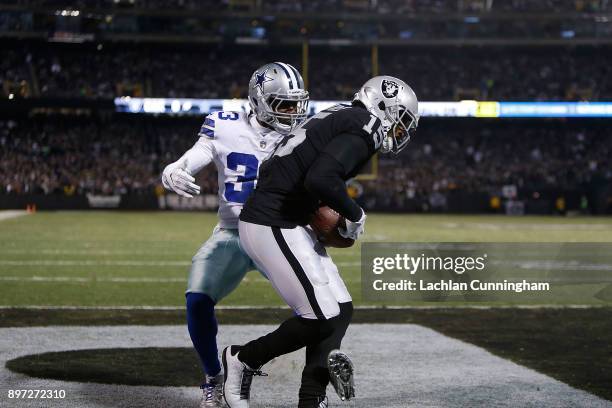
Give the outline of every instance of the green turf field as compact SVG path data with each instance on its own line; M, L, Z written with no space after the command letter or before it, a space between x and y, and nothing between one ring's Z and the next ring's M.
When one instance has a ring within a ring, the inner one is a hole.
M104 306L181 306L184 302L183 294L191 257L210 234L216 222L216 213L133 212L40 212L0 222L0 305L9 306L43 305ZM576 217L533 217L426 215L392 215L370 214L363 241L412 242L438 241L446 242L612 242L612 218ZM254 271L232 295L223 301L223 305L254 305L271 306L283 304L266 280ZM331 253L357 304L362 304L359 266L360 254L359 245L349 249L332 249ZM571 295L573 288L566 299L568 303L576 303ZM589 291L602 289L590 287Z
M133 212L101 212L46 212L0 221L0 306L175 306L179 310L64 310L0 309L0 327L61 325L184 324L183 294L191 257L210 234L216 222L216 213ZM409 310L383 309L360 309L355 312L354 323L416 323L484 348L495 354L535 369L574 386L610 399L610 322L611 307L567 309L469 309L445 308ZM429 215L392 215L370 214L363 242L612 242L612 218L576 217L528 217ZM224 305L278 306L283 304L264 278L254 271L230 297L222 301ZM357 305L382 304L364 302L361 297L360 274L360 247L343 250L332 249L331 253L348 285ZM237 323L276 323L291 314L290 310L271 309L219 310L217 315L222 325ZM563 285L561 299L574 306L585 292L603 294L602 300L592 299L587 305L612 306L612 285L598 284ZM147 372L176 374L166 365L170 358L154 360L157 366ZM24 360L26 365L35 362L31 375L37 375L36 370L45 369L44 361L37 356L34 360ZM465 302L429 302L426 306L465 306ZM96 365L85 360L84 371L90 374ZM180 349L179 356L191 358L192 351ZM199 380L196 375L187 379L185 384ZM64 367L51 360L51 368ZM77 370L70 365L68 373ZM130 358L139 356L128 352Z

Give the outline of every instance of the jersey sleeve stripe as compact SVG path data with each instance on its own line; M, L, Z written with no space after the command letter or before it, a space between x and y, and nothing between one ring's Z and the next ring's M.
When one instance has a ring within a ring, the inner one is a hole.
M208 117L205 120L204 126L205 125L206 125L212 128L216 127L215 126L215 121L212 119Z
M205 136L212 139L213 137L214 139L214 130L209 128L205 125L206 126L202 126L199 133L199 136Z

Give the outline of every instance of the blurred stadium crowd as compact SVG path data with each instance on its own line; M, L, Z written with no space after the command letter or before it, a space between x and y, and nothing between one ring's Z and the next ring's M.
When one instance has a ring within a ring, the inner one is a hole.
M378 207L399 210L406 207L408 200L416 200L423 207L445 209L448 194L454 192L485 193L491 196L504 196L504 186L510 186L523 198L557 190L585 192L595 185L612 182L612 135L605 127L588 125L566 127L562 125L550 123L534 127L519 123L493 124L474 126L428 123L419 132L407 150L395 158L380 155L379 176L376 181L367 185L367 191L374 191L373 200L369 204Z
M462 125L450 126L440 123L429 123L422 128L407 150L396 158L381 155L377 181L363 183L366 193L363 199L369 208L403 209L409 200L431 207L444 207L446 193L455 191L474 192L500 195L504 186L513 185L519 190L534 192L557 188L584 190L592 183L612 181L612 136L605 127L586 126L565 128L555 123L534 128L490 123L485 126ZM0 121L0 191L5 194L33 193L38 194L63 194L67 195L93 193L102 195L161 192L159 174L165 165L175 160L193 144L198 127L198 123L167 119L127 119L99 122L83 118L69 123L58 121ZM215 194L217 188L215 171L208 168L197 177L204 193Z
M146 143L144 132L135 133L129 124L108 123L102 126L91 123L73 123L67 124L60 121L36 123L5 121L0 123L0 185L4 193L64 194L68 195L90 193L107 195L150 190L159 180L157 173L159 158L153 148Z
M565 40L578 39L588 42L609 37L612 31L607 14L611 9L610 0L332 0L328 1L316 0L228 0L220 1L170 0L17 1L7 1L0 3L0 33L10 36L17 34L23 38L42 38L49 36L56 41L68 40L74 42L93 41L97 39L118 40L155 41L164 35L174 36L183 42L202 43L231 43L235 40L261 44L298 43L305 39L323 42L332 39L358 44L380 40L390 43L410 41L430 42L458 39L494 42L501 40Z
M600 11L610 9L610 0L458 0L314 0L245 0L237 2L226 0L221 1L205 0L79 0L75 1L63 0L5 0L6 4L26 5L30 6L90 8L153 8L166 7L181 10L205 10L212 6L219 11L232 10L254 11L259 10L278 12L321 12L328 11L393 13L432 12L447 13L445 12L476 11L552 11L556 12L579 11Z
M0 73L4 96L22 97L107 98L126 96L219 98L246 97L246 85L253 68L269 61L282 60L300 68L299 48L276 49L272 52L264 48L250 48L232 47L231 52L223 47L207 47L179 50L160 47L140 47L136 50L83 47L50 46L42 49L22 50L4 50L0 62ZM537 100L541 101L586 100L610 100L612 96L612 67L609 62L611 53L608 47L582 47L575 49L562 47L532 48L459 47L451 48L384 48L380 49L380 72L406 79L417 92L420 99L429 101L470 99L487 100ZM372 75L368 49L359 48L314 48L310 51L309 90L313 99L349 99L362 83Z
M247 97L247 82L254 68L270 61L285 61L305 72L312 100L348 100L374 72L396 76L411 84L421 101L612 101L612 26L608 12L612 11L612 0L201 0L4 0L0 6L0 100L8 109L0 114L0 195L46 194L73 195L163 194L159 181L160 171L193 144L201 119L116 114L111 99L119 96L222 99ZM410 148L397 158L380 157L378 179L363 182L362 204L370 208L397 210L414 209L444 209L446 201L455 192L512 198L515 194L532 197L554 189L556 195L570 191L580 196L583 192L612 190L612 136L601 120L572 120L498 121L424 118ZM204 193L217 192L215 172L206 169L198 180ZM599 200L612 209L612 197Z

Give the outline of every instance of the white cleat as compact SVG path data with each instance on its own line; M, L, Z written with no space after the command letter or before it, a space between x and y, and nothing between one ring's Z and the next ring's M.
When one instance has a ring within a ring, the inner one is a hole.
M225 404L223 400L223 388L224 374L219 374L213 377L208 377L205 383L200 386L203 392L202 401L201 399L200 408L225 408Z
M342 401L349 400L355 397L354 382L354 370L353 365L349 357L344 353L338 350L333 350L329 353L327 361L329 372L330 380L337 394Z
M224 373L223 394L225 401L230 408L248 408L249 404L250 392L252 381L254 375L263 376L268 376L259 370L252 369L238 359L238 354L239 350L237 346L229 346L224 349L222 355L222 362L224 369Z

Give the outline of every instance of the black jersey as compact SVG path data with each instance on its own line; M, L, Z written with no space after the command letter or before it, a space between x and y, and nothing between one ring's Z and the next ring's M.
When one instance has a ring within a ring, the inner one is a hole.
M380 120L370 113L363 107L340 104L318 113L280 141L272 155L260 167L260 173L256 188L243 207L240 217L242 221L265 225L292 228L298 225L306 225L313 212L318 208L319 199L305 188L304 181L310 168L324 152L329 143L337 138L343 138L348 144L357 142L361 145L354 149L360 155L343 176L344 180L354 177L378 149L382 143L383 133ZM363 140L368 148L363 148Z

